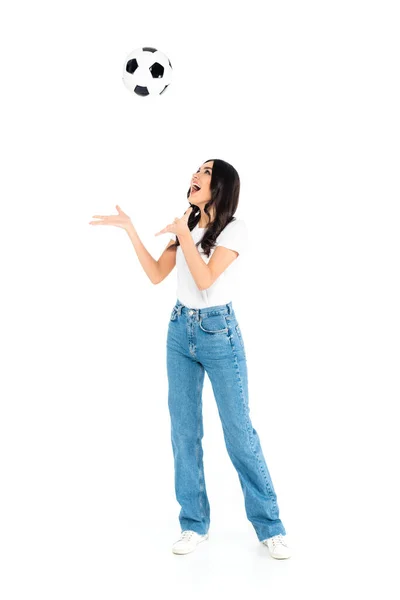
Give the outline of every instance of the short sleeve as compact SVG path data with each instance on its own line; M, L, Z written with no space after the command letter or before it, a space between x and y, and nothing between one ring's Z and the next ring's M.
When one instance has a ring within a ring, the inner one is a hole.
M228 224L221 232L216 241L217 246L221 246L237 251L239 255L246 252L248 245L248 230L245 221L241 219L236 219Z

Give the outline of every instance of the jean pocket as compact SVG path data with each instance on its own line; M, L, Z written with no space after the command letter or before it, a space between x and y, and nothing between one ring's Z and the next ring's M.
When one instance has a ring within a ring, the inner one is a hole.
M228 329L227 324L223 315L212 315L204 317L200 316L199 326L204 332L212 334L227 333Z

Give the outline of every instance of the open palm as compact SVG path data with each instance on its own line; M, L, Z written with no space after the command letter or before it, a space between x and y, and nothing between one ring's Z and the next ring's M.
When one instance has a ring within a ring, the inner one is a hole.
M119 215L110 215L106 216L102 215L93 215L93 218L97 218L101 220L97 221L90 221L89 224L96 225L111 225L116 226L122 228L126 230L129 227L133 225L130 218L125 212L120 209L119 205L115 205Z

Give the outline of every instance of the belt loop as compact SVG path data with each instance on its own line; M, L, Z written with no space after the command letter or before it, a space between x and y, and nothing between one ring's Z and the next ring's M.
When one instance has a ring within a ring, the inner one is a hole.
M231 308L230 304L232 303L228 303L227 305L228 311L229 316L231 313Z

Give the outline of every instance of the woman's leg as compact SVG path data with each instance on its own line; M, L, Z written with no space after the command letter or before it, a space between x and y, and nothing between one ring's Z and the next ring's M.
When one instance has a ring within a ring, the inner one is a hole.
M171 437L174 461L176 498L181 507L179 519L182 530L189 529L201 534L207 533L210 525L210 508L206 491L203 463L203 450L201 441L203 436L202 401L202 392L205 372L203 366L190 354L185 318L179 310L173 309L168 329L167 346L168 402L171 421Z
M247 367L244 344L239 325L231 307L228 314L215 315L210 318L202 318L198 333L197 350L211 382L222 425L226 447L231 460L237 472L243 493L247 517L252 524L260 541L280 533L285 535L286 531L280 519L276 495L268 468L263 454L259 437L251 421L249 410Z

